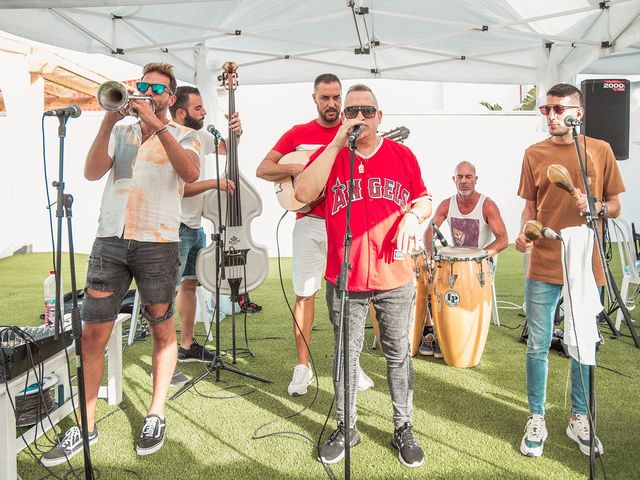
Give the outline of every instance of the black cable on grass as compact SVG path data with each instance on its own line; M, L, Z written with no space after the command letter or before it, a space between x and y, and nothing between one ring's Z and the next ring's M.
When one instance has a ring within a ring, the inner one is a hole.
M313 406L319 394L319 381L314 358L312 352L308 343L295 316L287 295L283 279L281 261L279 237L279 232L282 221L289 211L285 211L278 221L276 231L276 241L279 279L282 293L285 301L295 325L303 340L309 354L309 359L314 376L315 382L315 389L314 394L310 401L299 410L291 414L276 420L272 420L261 425L255 429L252 435L252 439L256 440L263 439L275 436L298 436L311 443L319 453L319 440L316 441L307 435L300 432L292 431L280 431L262 434L259 432L269 426L284 421L289 420L300 415ZM334 480L335 477L328 466L322 462L324 468L329 478ZM330 417L333 406L332 400L331 408L328 413L319 438L320 438Z

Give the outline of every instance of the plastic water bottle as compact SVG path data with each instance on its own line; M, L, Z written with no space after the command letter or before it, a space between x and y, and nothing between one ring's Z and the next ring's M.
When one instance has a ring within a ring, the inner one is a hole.
M55 325L56 294L55 271L51 270L49 275L44 282L44 313L45 317L44 321L46 325ZM62 320L64 317L64 304L62 301L64 288L63 290L62 277L60 280L60 294L59 301Z

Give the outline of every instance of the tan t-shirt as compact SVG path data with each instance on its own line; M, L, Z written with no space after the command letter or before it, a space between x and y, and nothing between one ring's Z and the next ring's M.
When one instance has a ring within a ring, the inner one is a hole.
M574 186L583 192L585 191L574 143L559 145L547 139L531 146L525 151L518 194L526 200L534 201L536 205L536 220L558 232L563 228L585 224L586 220L580 215L574 198L568 193L549 181L547 177L547 168L552 164L560 164L567 168ZM584 137L580 135L579 140L582 158L586 160L587 175L592 196L600 199L624 192L624 186L611 148L607 142L587 137L587 156L584 155ZM563 284L563 278L561 260L561 242L542 238L534 242L528 272L528 277L535 280L559 285ZM593 266L597 285L604 285L604 275L598 253L594 245ZM599 222L600 229L603 223Z

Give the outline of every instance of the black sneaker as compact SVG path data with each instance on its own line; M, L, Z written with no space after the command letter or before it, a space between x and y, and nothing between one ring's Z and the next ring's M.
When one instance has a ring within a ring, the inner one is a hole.
M418 444L416 439L412 432L412 427L410 423L406 423L403 425L395 429L391 442L392 446L399 451L398 457L401 463L407 467L414 468L421 466L424 461L424 452Z
M209 363L214 360L214 356L213 352L209 350L198 344L194 338L191 345L187 350L181 347L178 348L178 355L177 359L181 362L196 362L196 361Z
M64 463L69 459L70 459L83 449L82 445L83 441L80 429L76 425L67 430L63 438L58 445L54 447L43 455L41 458L41 463L46 467L52 467ZM93 445L98 439L98 434L96 428L94 431L89 433L89 446Z
M166 421L153 413L152 415L145 417L141 435L136 444L136 453L139 455L147 455L157 452L163 445L166 426Z
M345 447L345 428L343 423L339 423L337 429L332 433L327 441L320 449L319 456L319 460L326 464L333 464L343 459ZM357 428L354 427L350 429L350 445L352 448L360 443L360 437Z

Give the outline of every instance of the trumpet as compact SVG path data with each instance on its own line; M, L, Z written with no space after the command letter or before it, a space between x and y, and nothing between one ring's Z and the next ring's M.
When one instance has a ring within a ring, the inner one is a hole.
M98 88L96 95L98 102L102 108L108 111L117 111L123 115L127 115L138 116L137 112L128 104L132 100L143 100L148 102L152 111L155 112L155 104L150 96L140 95L134 95L130 93L125 85L116 81L107 81Z

